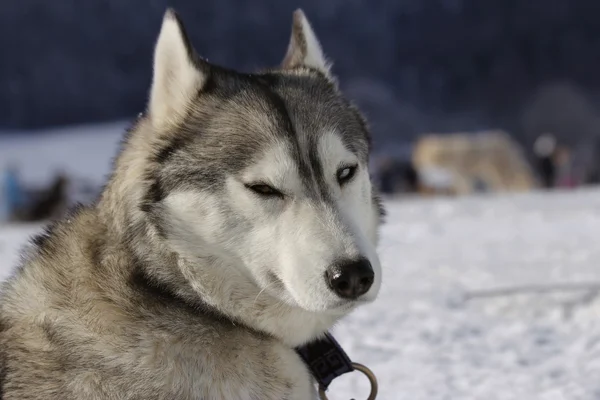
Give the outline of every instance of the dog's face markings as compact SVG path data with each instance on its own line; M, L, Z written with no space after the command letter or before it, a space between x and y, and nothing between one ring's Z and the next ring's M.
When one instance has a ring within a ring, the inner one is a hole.
M157 45L149 114L157 135L152 187L158 182L165 197L147 210L161 209L160 229L174 249L186 259L217 257L255 280L264 292L281 300L314 311L346 312L357 302L373 300L379 290L381 272L375 248L380 215L368 173L369 135L360 116L341 95L332 81L327 63L315 35L303 14L297 11L294 16L291 42L280 70L259 74L241 74L210 65L195 55L176 16L166 15Z

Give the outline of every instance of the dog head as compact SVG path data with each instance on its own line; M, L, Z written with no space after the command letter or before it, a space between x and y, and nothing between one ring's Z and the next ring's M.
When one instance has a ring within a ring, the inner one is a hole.
M258 289L282 302L313 312L346 312L355 305L373 300L379 291L382 272L376 250L378 227L382 210L371 183L368 168L370 138L363 118L338 90L318 41L302 11L295 11L290 45L280 68L255 74L239 73L210 64L196 55L177 16L171 9L165 16L155 51L153 80L147 117L152 127L152 178L148 185L143 208L157 231L180 256L188 260L211 258L235 270L230 279L249 279Z

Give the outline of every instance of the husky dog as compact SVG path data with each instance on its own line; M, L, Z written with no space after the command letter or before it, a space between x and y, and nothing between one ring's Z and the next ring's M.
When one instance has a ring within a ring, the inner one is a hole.
M129 130L104 191L94 206L78 208L32 241L21 266L2 287L0 301L0 397L4 399L204 399L312 399L317 396L312 376L294 348L320 337L351 310L376 298L382 278L376 247L378 226L383 212L368 175L369 135L362 116L340 93L318 41L301 9L294 13L291 41L280 68L254 74L239 73L213 65L200 58L192 47L174 10L166 11L154 54L153 78L147 110Z

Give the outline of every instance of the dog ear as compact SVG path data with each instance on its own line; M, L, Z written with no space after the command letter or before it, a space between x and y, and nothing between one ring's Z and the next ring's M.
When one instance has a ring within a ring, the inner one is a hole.
M149 103L149 115L155 127L161 128L178 122L187 109L189 103L206 81L208 72L207 68L208 64L204 64L197 55L188 38L183 24L175 11L169 7L163 18L161 30L155 47L152 84Z
M286 55L282 63L282 68L289 69L300 66L304 66L317 69L329 77L331 64L327 60L322 51L321 46L304 13L301 9L297 9L293 14L292 34Z

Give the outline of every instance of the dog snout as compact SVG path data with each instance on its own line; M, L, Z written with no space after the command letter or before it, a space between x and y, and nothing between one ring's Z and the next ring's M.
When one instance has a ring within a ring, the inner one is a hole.
M339 296L345 299L355 299L368 292L374 281L374 272L370 262L365 258L361 258L356 260L348 260L336 263L329 267L326 272L326 280L330 288Z

